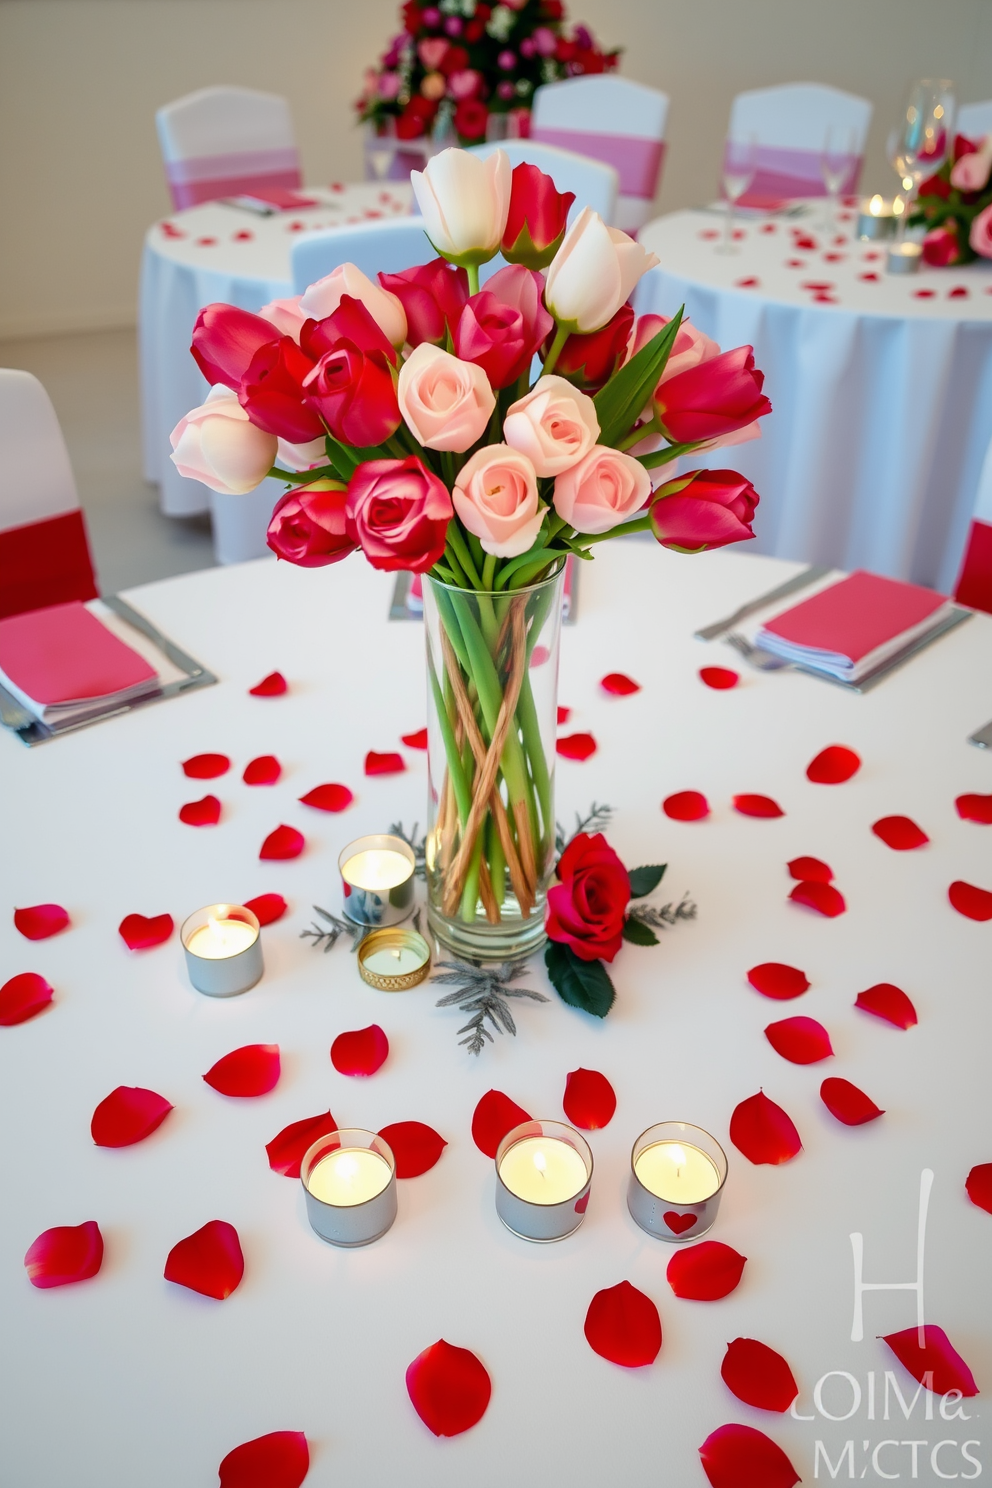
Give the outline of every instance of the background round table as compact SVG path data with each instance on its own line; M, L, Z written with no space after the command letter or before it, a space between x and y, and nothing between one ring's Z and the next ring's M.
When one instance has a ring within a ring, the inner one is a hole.
M860 242L854 235L857 213L845 208L831 230L825 233L824 202L798 216L741 221L734 232L734 253L722 253L723 214L686 210L655 220L639 236L662 262L638 288L637 310L673 314L683 302L690 319L724 348L751 343L774 409L760 441L694 458L693 465L738 469L752 480L761 497L758 545L763 552L851 569L861 567L950 591L957 576L984 456L992 436L992 262L981 260L963 269L933 269L898 277L886 274L886 244Z

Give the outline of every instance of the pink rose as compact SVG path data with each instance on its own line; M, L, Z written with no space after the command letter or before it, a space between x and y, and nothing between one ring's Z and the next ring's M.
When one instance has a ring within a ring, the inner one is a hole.
M482 367L462 361L427 341L415 348L400 370L397 391L400 410L407 425L421 444L428 448L461 453L471 447L485 432L495 406L495 397Z
M337 267L328 275L312 284L300 298L299 306L305 317L320 321L325 319L338 309L343 295L347 295L362 302L393 347L402 347L407 337L406 315L398 298L371 281L354 264L346 263Z
M479 537L484 552L505 558L518 556L530 548L544 520L546 508L539 505L536 474L532 462L525 456L504 443L481 448L467 461L457 477L452 497L455 511L468 531Z
M277 556L298 566L313 567L325 566L347 557L357 546L355 539L348 534L345 508L347 491L338 483L324 480L293 489L284 495L275 506L267 532L267 545Z
M366 461L357 468L349 484L346 507L349 536L358 541L371 565L379 570L426 573L444 554L448 524L454 512L447 487L413 455L403 459Z
M275 326L281 335L287 335L299 342L302 327L308 317L300 308L301 295L288 298L275 300L263 306L259 313L261 317Z
M539 477L555 477L580 461L593 446L600 433L600 427L592 399L559 376L543 376L526 396L510 406L505 417L503 430L505 442L529 457Z
M384 72L378 76L374 91L377 92L379 98L385 101L393 101L398 95L402 86L402 78L400 74L395 72Z
M969 235L969 243L975 253L987 258L992 258L992 204L975 217L972 222Z
M992 137L982 141L977 150L963 155L955 162L950 173L950 184L962 192L980 192L985 189L992 171Z
M646 504L651 494L651 481L647 470L632 456L608 447L597 445L576 465L556 477L553 501L556 512L577 531L587 534L597 534L607 532L632 516Z
M223 494L240 495L255 489L268 474L276 459L277 437L255 426L241 407L235 393L221 383L212 388L204 404L190 411L169 435L173 451L171 458L182 476L200 481L211 489Z
M447 79L448 90L453 98L460 101L474 98L478 93L483 80L479 72L470 68L465 68L451 73Z

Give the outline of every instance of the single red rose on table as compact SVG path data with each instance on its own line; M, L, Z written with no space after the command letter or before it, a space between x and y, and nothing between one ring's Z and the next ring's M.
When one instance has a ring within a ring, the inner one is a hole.
M262 347L280 341L279 332L271 322L259 316L227 304L218 302L205 306L197 317L192 336L191 353L206 380L213 385L222 384L236 392L256 352Z
M239 402L254 425L294 444L303 444L322 436L325 431L319 415L306 401L303 384L314 363L289 336L262 345L256 352L242 378L238 391Z
M443 346L448 332L452 334L469 296L468 276L465 269L449 264L445 259L437 258L426 264L416 266L394 274L380 273L378 277L383 288L395 295L401 302L407 318L409 345L414 348L424 341Z
M364 462L357 468L348 487L346 509L349 536L360 544L369 562L375 569L426 573L444 554L448 523L454 512L446 485L425 467L418 457L412 455L403 460L388 459Z
M749 480L733 471L721 470L699 470L665 483L657 489L650 505L651 530L661 545L678 551L695 552L716 548L752 538L754 533L751 525L759 498Z
M742 346L704 361L660 383L655 394L655 409L666 437L675 442L695 442L717 438L740 429L771 412L771 403L762 391L764 375L754 367L753 348Z
M510 265L494 274L481 292L471 297L464 306L453 333L455 356L482 367L493 389L506 388L528 371L533 357L555 326L542 301L543 283L540 275L520 265Z
M346 507L347 491L338 482L320 480L291 490L276 503L267 531L267 545L278 557L299 566L311 567L324 566L346 558L359 544L347 531Z
M381 444L395 433L401 421L395 386L387 357L380 351L365 352L346 339L326 353L304 379L303 386L309 406L316 410L335 438L348 445L363 448Z
M587 390L597 390L612 377L626 359L635 314L630 304L624 304L602 328L594 332L569 336L562 349L555 367L556 374Z
M533 164L521 162L512 171L509 208L501 245L502 256L510 263L523 265L536 271L549 264L560 246L564 236L568 211L575 199L574 193L558 191L552 178Z
M613 960L620 948L627 907L630 899L630 878L620 859L601 834L579 833L566 848L557 865L558 882L548 890L546 932L551 940L565 944L582 960Z

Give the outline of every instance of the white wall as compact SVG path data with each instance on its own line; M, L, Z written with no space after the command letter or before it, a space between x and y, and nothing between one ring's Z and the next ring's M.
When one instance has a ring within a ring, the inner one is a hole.
M215 81L254 86L285 94L291 101L309 182L357 177L362 163L351 105L363 73L396 25L397 0L0 0L0 336L132 324L141 244L146 226L169 209L152 117L158 105ZM623 70L630 76L662 87L672 95L668 160L659 206L665 211L712 196L730 99L740 89L796 79L824 80L871 97L876 106L865 184L886 189L893 183L883 155L884 136L909 79L936 74L954 78L963 101L992 96L992 4L987 0L722 0L570 0L572 14L588 22L603 41L627 47Z

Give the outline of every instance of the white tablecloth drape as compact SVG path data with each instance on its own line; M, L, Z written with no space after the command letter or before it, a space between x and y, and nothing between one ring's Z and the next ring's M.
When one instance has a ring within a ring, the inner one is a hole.
M697 458L693 464L737 468L752 480L762 499L759 547L763 552L845 567L862 567L951 591L957 576L984 456L992 436L992 262L894 277L885 272L885 245L853 239L854 213L842 212L837 233L824 233L822 207L800 220L748 221L737 228L734 254L722 253L723 223L717 215L684 211L654 221L639 236L662 261L638 288L637 308L671 314L684 302L689 318L724 348L751 343L775 411L764 423L762 441Z

